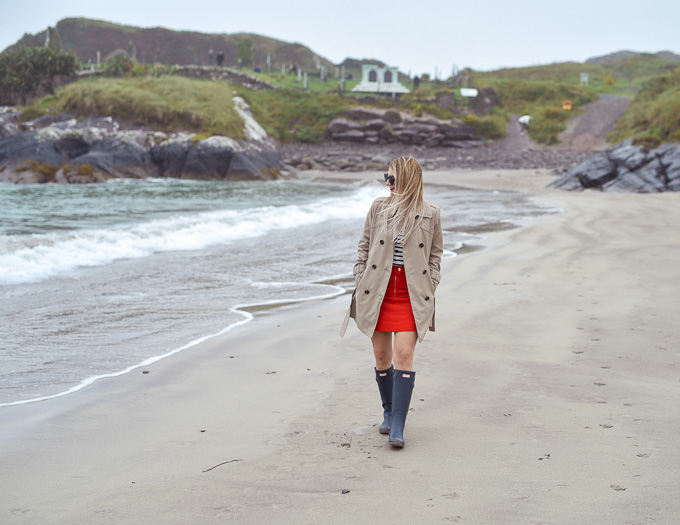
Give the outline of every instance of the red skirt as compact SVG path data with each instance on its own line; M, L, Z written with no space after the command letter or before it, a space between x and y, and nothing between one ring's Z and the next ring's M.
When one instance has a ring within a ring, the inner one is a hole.
M381 307L379 316L376 327L376 331L389 332L393 332L416 331L416 325L411 306L404 267L398 266L393 266L388 284Z

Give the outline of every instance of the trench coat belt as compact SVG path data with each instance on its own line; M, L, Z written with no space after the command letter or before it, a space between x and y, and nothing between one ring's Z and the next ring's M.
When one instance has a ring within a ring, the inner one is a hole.
M350 317L350 309L348 309L339 335L340 335L341 339L344 335L348 326Z

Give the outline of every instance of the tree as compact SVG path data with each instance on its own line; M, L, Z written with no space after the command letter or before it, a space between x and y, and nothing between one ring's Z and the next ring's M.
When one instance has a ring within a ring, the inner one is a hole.
M72 53L44 47L23 47L0 55L0 100L15 104L19 103L25 105L28 98L44 92L52 94L54 79L59 75L69 75L75 73L79 67L76 57Z
M251 67L253 63L253 55L252 44L251 40L247 38L247 39L240 41L238 45L238 58L240 61L241 66Z

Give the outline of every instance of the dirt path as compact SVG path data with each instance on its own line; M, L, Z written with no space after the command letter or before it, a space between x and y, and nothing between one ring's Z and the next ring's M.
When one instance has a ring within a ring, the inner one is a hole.
M560 144L556 146L559 150L581 150L602 151L612 146L605 141L605 135L614 129L615 124L630 104L632 98L610 95L601 95L599 100L587 104L581 113L568 121L567 129L559 135Z

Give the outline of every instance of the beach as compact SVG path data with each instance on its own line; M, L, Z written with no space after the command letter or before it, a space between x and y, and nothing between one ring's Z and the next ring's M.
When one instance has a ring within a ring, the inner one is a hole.
M351 324L344 339L338 337L350 295L257 311L253 321L168 358L119 377L103 379L73 394L27 405L0 407L0 522L12 524L171 523L318 523L623 524L680 522L680 454L675 447L680 428L680 359L678 327L680 246L680 194L569 193L543 189L554 178L545 170L443 170L425 173L425 184L524 192L545 206L565 211L524 220L521 227L487 234L483 249L444 259L437 297L437 330L415 349L416 383L405 432L406 448L394 450L377 430L382 411L374 376L370 341ZM306 177L357 180L361 173L304 172Z

